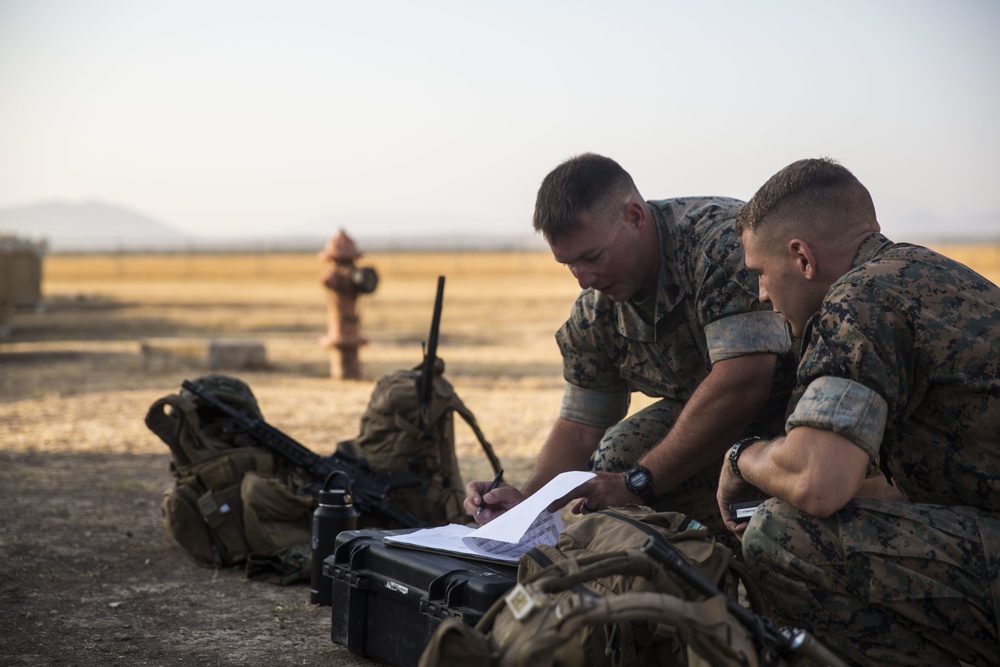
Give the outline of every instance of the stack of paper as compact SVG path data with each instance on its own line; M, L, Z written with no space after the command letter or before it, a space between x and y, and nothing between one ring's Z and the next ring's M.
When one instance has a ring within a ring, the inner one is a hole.
M483 526L477 527L455 524L419 530L408 534L388 536L383 540L386 545L423 549L503 562L516 562L522 554L538 544L554 544L563 529L563 524L558 512L549 514L547 507L596 475L592 472L573 471L560 474L539 490L514 507Z

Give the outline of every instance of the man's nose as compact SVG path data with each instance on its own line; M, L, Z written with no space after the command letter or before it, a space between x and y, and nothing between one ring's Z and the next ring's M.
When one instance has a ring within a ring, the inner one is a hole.
M570 270L573 276L576 278L581 289L586 289L594 286L597 277L596 273L574 265L570 265Z
M759 285L759 301L762 303L770 303L770 298L768 293L766 289L763 285Z

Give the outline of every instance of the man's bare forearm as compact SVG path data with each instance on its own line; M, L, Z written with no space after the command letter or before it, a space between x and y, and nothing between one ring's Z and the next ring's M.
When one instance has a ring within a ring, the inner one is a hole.
M652 471L657 494L663 494L707 466L715 464L747 427L758 411L765 405L770 393L776 358L773 354L755 354L717 362L710 373L696 390L684 408L674 426L661 442L642 458L642 463Z
M604 433L604 429L574 422L558 417L535 462L532 472L522 490L525 495L532 494L561 472L572 470L586 470L590 458Z
M840 509L849 500L862 492L869 461L868 456L862 449L838 433L824 429L802 426L792 429L785 437L749 446L739 458L739 468L745 481L761 490L767 495L777 496L800 510L817 517L825 517Z

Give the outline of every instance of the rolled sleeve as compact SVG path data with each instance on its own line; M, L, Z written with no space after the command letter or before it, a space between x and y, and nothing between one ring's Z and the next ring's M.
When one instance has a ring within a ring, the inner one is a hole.
M833 431L847 438L863 449L872 460L876 460L884 432L888 411L887 403L881 396L862 384L844 378L825 376L811 381L786 423L787 431L799 426L806 426Z
M630 395L626 392L616 392L612 393L590 390L571 384L567 383L564 393L560 413L561 418L586 425L602 428L607 428L619 422L627 413L630 401Z
M730 316L712 322L705 326L706 340L710 359L712 363L729 358L758 353L770 353L781 354L787 352L791 347L791 339L780 314L769 311L753 311Z

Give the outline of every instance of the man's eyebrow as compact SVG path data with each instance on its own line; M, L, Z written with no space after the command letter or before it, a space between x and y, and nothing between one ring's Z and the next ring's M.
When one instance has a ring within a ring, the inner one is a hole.
M603 245L586 249L575 256L569 259L561 261L557 260L561 265L571 265L594 255L602 251L608 246Z

